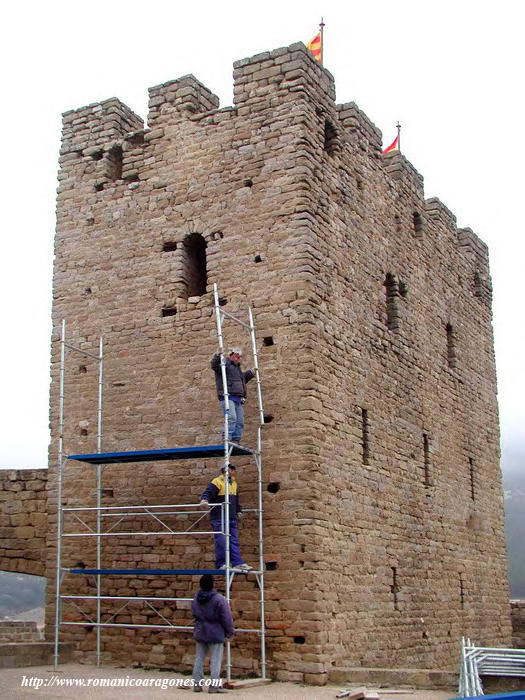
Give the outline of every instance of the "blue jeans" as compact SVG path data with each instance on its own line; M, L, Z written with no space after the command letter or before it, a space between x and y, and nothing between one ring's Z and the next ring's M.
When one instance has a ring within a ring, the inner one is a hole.
M242 437L244 426L244 407L242 403L237 403L230 398L228 404L229 409L228 422L228 439L235 442L239 443ZM219 401L224 414L224 400Z
M210 675L211 679L215 680L217 684L209 687L208 692L217 692L213 689L220 687L219 683L223 650L223 643L204 643L196 641L196 650L193 673L193 679L195 683L194 687L201 687L198 683L204 679L204 662L208 651L210 654Z
M215 548L216 568L218 569L225 564L225 558L226 538L221 532L221 520L211 520L212 529L216 534L214 535L215 543ZM238 566L245 563L241 556L238 536L237 523L236 519L230 519L230 566Z

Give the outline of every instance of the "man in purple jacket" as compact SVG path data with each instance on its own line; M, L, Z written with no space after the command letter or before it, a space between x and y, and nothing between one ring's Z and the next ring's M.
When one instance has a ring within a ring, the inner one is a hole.
M193 672L194 692L203 692L201 683L204 673L203 668L206 655L210 651L210 674L213 684L209 686L208 693L223 693L227 691L220 686L220 676L224 639L233 637L234 633L233 618L228 602L225 597L216 591L213 586L214 582L212 575L205 574L200 579L200 590L196 593L192 602L192 612L195 621L194 636L196 643L196 652Z

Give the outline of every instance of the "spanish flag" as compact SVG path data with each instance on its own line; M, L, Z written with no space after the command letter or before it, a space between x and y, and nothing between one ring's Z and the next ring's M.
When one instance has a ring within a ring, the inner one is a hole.
M399 151L399 134L394 140L387 148L382 151L383 154L387 154L392 152Z
M321 62L322 52L322 41L321 34L319 31L307 44L307 48L310 52L316 61Z

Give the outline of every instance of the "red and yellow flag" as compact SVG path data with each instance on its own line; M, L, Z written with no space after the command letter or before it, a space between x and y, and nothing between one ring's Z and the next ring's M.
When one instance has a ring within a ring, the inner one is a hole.
M399 136L397 136L391 144L381 152L384 154L387 154L395 151L399 151Z
M316 61L321 62L322 52L322 41L321 34L319 31L307 44L307 48L310 52Z

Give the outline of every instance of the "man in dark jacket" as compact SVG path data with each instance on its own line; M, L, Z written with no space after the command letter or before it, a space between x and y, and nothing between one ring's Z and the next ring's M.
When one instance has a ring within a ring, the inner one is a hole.
M208 650L210 653L210 674L213 684L209 686L208 693L222 693L226 692L220 685L220 676L224 639L233 637L234 633L233 618L228 602L225 597L216 591L213 586L214 582L212 575L203 575L200 579L200 590L196 593L192 602L192 613L195 621L194 636L196 643L196 651L193 672L193 692L202 692L202 681L204 673L204 663Z
M200 506L205 507L211 506L210 517L212 528L215 533L215 549L216 569L225 568L225 559L226 537L222 534L223 526L222 513L225 509L222 505L225 501L225 490L226 486L224 468L221 468L221 474L212 480L201 495ZM245 563L241 555L238 537L238 520L242 514L242 508L240 503L236 478L236 467L229 463L228 468L229 500L230 561L230 565L240 572L253 571L252 567Z
M242 371L241 366L242 352L240 348L232 347L225 361L225 367L227 387L229 400L228 405L228 440L239 443L243 433L244 425L244 404L247 398L246 385L256 374L253 370ZM223 411L225 410L224 392L221 365L220 354L215 354L211 361L211 367L215 374L217 394Z

